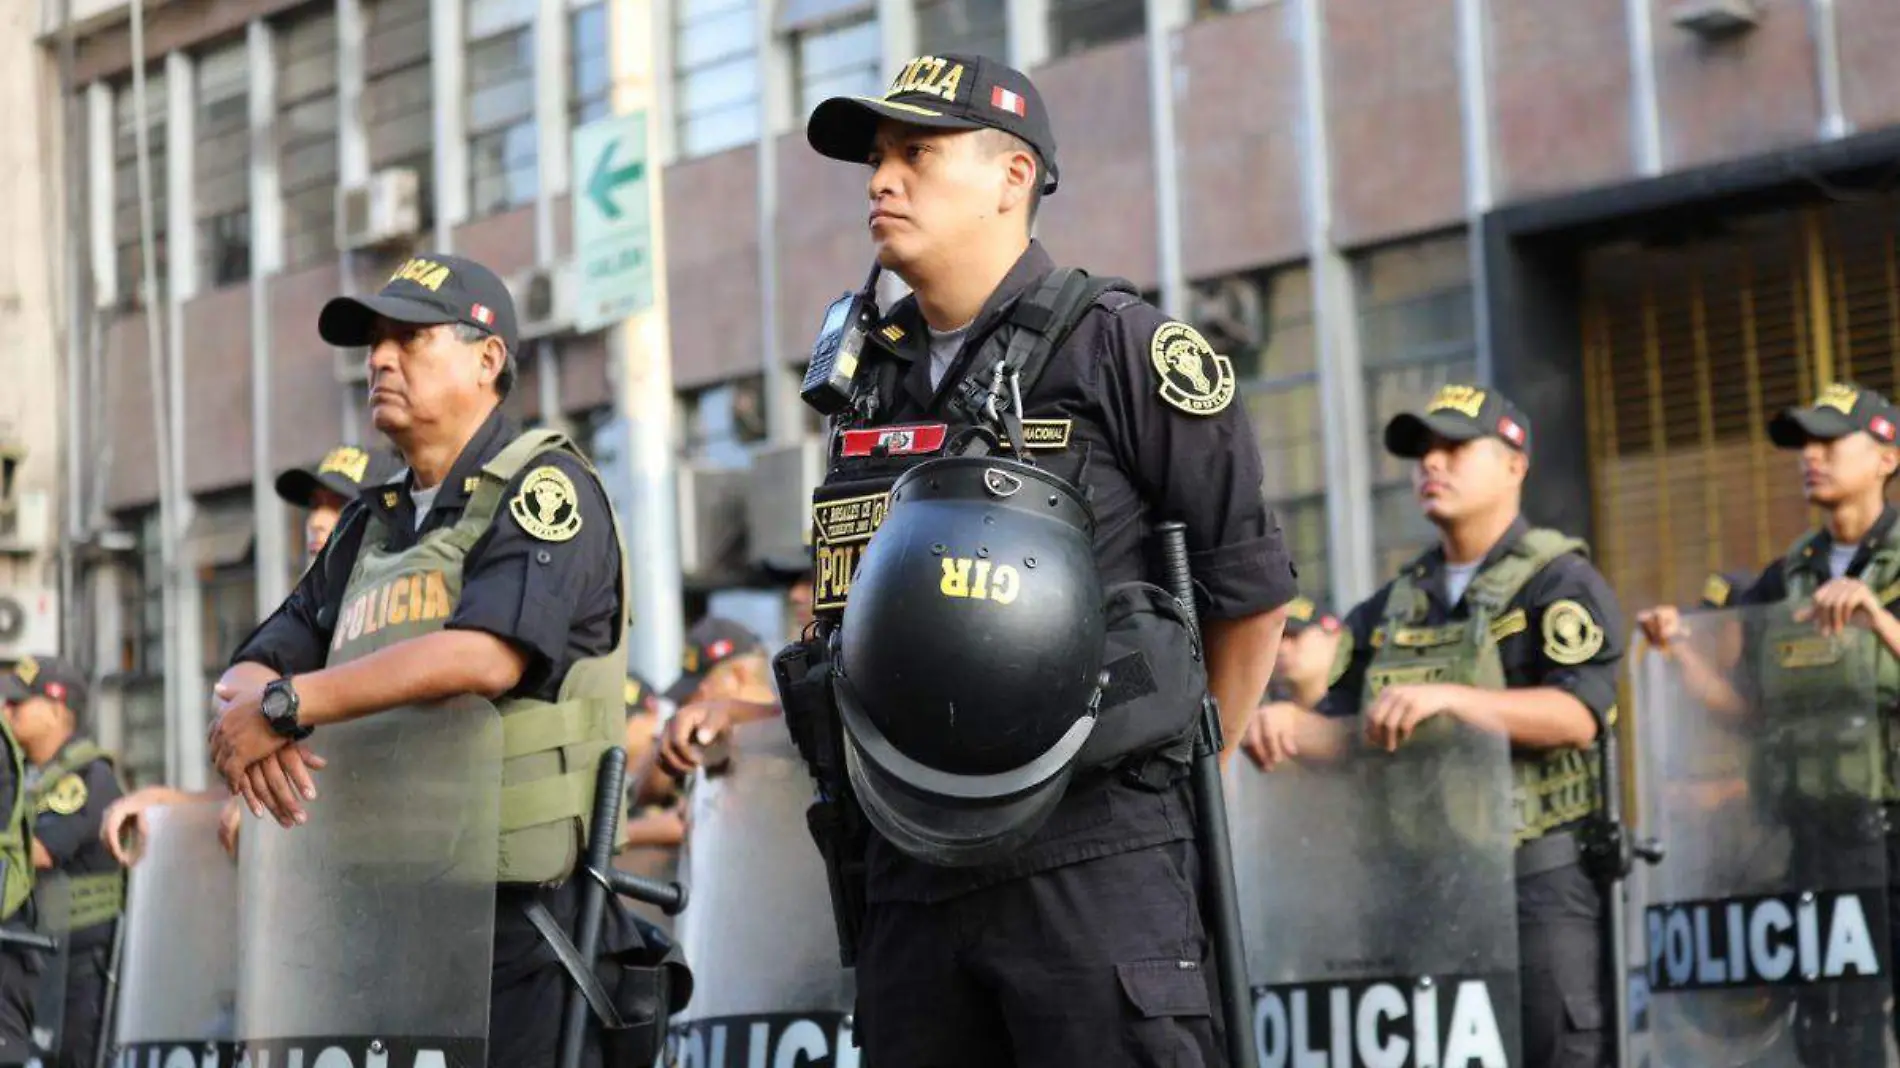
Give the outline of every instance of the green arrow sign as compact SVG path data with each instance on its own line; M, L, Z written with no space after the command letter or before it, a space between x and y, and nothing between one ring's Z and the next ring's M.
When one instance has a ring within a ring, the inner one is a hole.
M588 182L587 193L604 218L610 221L619 221L623 213L613 199L614 191L624 185L640 181L644 175L644 163L636 161L618 169L613 166L613 159L620 142L616 139L607 143L601 151Z

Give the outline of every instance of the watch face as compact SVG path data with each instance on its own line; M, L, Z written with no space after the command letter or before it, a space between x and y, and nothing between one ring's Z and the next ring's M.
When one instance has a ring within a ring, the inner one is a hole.
M264 694L261 704L262 713L268 718L275 719L280 718L288 712L290 703L289 695L280 688L272 688Z

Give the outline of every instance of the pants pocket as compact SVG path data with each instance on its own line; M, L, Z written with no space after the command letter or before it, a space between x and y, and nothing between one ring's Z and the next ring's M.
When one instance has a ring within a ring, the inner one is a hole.
M1212 1043L1212 1014L1206 977L1198 960L1160 959L1120 963L1114 966L1126 1004L1129 1062L1141 1068L1196 1068L1214 1062L1208 1057Z

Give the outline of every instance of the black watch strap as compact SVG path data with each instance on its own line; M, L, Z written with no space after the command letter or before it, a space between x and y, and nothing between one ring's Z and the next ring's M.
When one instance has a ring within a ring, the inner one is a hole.
M295 741L308 737L312 732L312 728L300 725L298 719L300 700L289 676L269 682L265 688L262 712L273 731L280 736ZM272 698L279 694L287 699L287 708L274 716L269 709L274 704Z

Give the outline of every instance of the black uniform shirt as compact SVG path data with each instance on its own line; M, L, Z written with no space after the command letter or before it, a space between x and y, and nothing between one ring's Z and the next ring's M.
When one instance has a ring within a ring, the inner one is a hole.
M1530 579L1505 608L1498 648L1509 688L1558 688L1576 697L1602 725L1610 721L1616 703L1619 666L1627 643L1620 608L1606 580L1582 555L1572 553L1557 558ZM1320 711L1337 716L1360 714L1367 669L1383 636L1373 636L1382 626L1392 582L1350 611L1345 622L1352 639L1350 663L1330 689ZM1412 566L1413 584L1425 594L1429 608L1419 626L1439 626L1469 618L1469 606L1462 600L1455 606L1448 604L1443 549L1435 548ZM1545 619L1552 608L1566 601L1580 607L1601 630L1602 640L1596 648L1567 644L1563 637L1546 633ZM1485 557L1478 570L1479 574L1502 558L1530 529L1521 516ZM1522 626L1510 620L1516 609L1524 609Z
M1156 360L1156 338L1179 337L1180 329L1155 308L1126 295L1110 294L1087 311L1024 399L1024 418L1038 422L1043 436L1030 438L1036 460L1064 473L1086 458L1081 475L1096 518L1095 555L1104 584L1157 579L1150 535L1157 522L1176 518L1186 523L1191 571L1204 596L1203 618L1239 618L1272 610L1295 596L1295 573L1275 518L1264 502L1258 445L1237 394L1223 405L1206 400L1234 387L1230 365L1202 363L1199 381ZM870 893L875 900L935 900L1063 864L1192 837L1193 824L1184 786L1153 794L1103 775L1075 782L1044 828L1008 862L971 869L933 868L910 860L880 840L873 840ZM913 298L900 302L873 336L879 346L907 363L896 404L880 423L948 421L949 390L1015 303L1056 267L1040 244L1032 241L968 329L958 356L933 392L930 382L929 333ZM1197 400L1218 410L1202 416L1183 409Z
M528 667L510 696L554 701L573 662L607 653L613 648L615 614L621 610L619 592L620 551L604 489L586 467L564 452L544 453L504 490L495 521L466 556L462 592L446 626L495 634L528 656ZM423 533L452 525L460 519L481 469L519 434L498 410L491 414L450 468L418 533L406 473L398 483L367 488L339 519L336 532L289 597L238 649L232 662L255 661L287 676L321 670L365 526L360 510L378 515L393 548L414 545ZM537 895L570 930L578 910L580 880L570 879L556 889L503 887L497 907L496 971L516 970L529 959L552 962L552 953L526 919L521 906ZM549 543L524 531L507 507L532 469L551 464L566 474L579 493L580 528L570 540ZM321 750L322 730L312 740Z
M120 785L107 760L97 759L83 765L68 774L78 782L78 787L49 784L32 816L32 833L52 858L55 871L71 876L109 873L121 868L99 836L105 809L123 794ZM88 948L110 942L111 925L100 924L73 934L74 948Z
M1785 600L1788 595L1787 560L1779 556L1765 568L1752 586L1729 601L1729 607L1771 604ZM1900 512L1889 504L1863 539L1843 575L1858 578L1871 562L1877 550L1890 534L1896 521L1900 521ZM1823 527L1817 538L1805 546L1800 564L1811 572L1812 585L1817 588L1834 578L1829 565L1833 539ZM1888 589L1874 591L1883 604L1891 608L1900 598L1900 582Z

